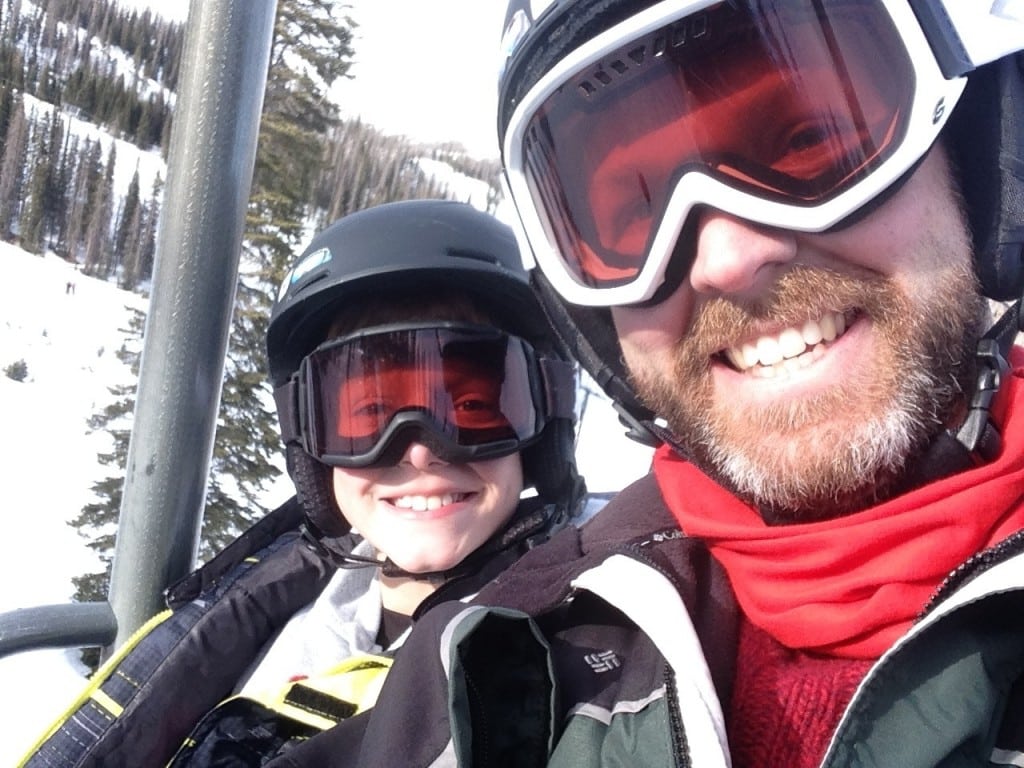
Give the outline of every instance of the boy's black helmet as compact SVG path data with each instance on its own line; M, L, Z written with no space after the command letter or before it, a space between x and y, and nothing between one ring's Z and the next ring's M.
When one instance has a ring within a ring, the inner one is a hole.
M322 341L339 308L355 300L414 292L424 295L439 288L460 290L479 301L499 328L529 340L537 349L553 350L552 336L534 295L512 230L492 216L463 203L440 200L412 200L381 205L346 216L316 235L286 278L273 306L267 339L270 379L276 388L298 369L300 361ZM325 249L335 256L321 263L316 257Z
M497 328L521 337L547 355L568 359L552 334L530 284L512 230L492 216L463 203L439 200L412 200L381 205L345 216L316 235L286 276L273 307L266 339L271 384L276 388L286 383L306 356L327 338L328 329L340 310L351 303L366 300L395 301L404 296L429 296L431 291L458 291L484 310ZM534 488L542 501L560 507L564 516L573 514L582 495L583 484L576 471L574 456L574 425L571 418L555 418L545 427L538 441L521 450L525 483ZM338 536L348 532L330 490L330 469L310 456L295 442L286 446L289 468L300 499L314 525L326 536Z

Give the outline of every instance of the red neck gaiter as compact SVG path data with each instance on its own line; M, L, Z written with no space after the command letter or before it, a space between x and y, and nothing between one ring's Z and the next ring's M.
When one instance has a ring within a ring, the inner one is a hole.
M665 446L656 452L653 467L663 498L686 534L706 541L714 557L725 567L744 615L787 647L828 655L859 659L876 659L904 633L948 574L972 555L1024 527L1024 350L1016 349L1011 357L1014 366L992 409L993 420L1002 427L1003 446L1000 456L989 464L953 475L857 513L815 523L767 526L754 508L744 503Z

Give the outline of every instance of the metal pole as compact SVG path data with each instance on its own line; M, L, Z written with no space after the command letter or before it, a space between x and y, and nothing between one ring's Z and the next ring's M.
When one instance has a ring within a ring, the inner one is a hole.
M108 602L92 602L41 606L19 609L0 614L0 657L21 651L48 648L103 646L112 642L116 634L116 620Z
M185 32L184 57L170 144L168 176L156 248L152 297L148 313L111 580L110 601L117 619L116 648L163 606L163 589L193 568L197 550L238 271L246 206L250 192L277 0L192 0Z

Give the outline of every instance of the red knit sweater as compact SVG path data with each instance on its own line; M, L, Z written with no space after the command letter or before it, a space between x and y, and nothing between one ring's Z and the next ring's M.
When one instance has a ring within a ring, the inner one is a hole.
M736 768L764 768L769 765L790 768L815 768L820 765L834 731L844 710L873 662L864 660L816 656L786 648L765 632L744 619L740 628L736 679L728 719L732 765Z

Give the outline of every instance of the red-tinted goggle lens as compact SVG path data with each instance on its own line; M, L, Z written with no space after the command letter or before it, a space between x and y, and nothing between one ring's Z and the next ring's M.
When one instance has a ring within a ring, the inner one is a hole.
M306 380L307 442L313 455L327 463L345 466L368 466L378 462L398 432L416 429L422 439L450 460L467 460L511 453L541 433L546 415L533 402L543 400L533 348L520 338L479 326L389 330L359 334L328 342L306 357L301 374Z
M534 198L566 266L582 285L609 287L631 282L642 268L669 199L681 177L694 171L759 197L798 206L813 206L834 197L870 174L902 140L914 93L914 70L897 29L880 2L853 0L847 3L797 2L732 2L713 5L633 41L581 71L553 93L533 112L523 136L524 170Z

